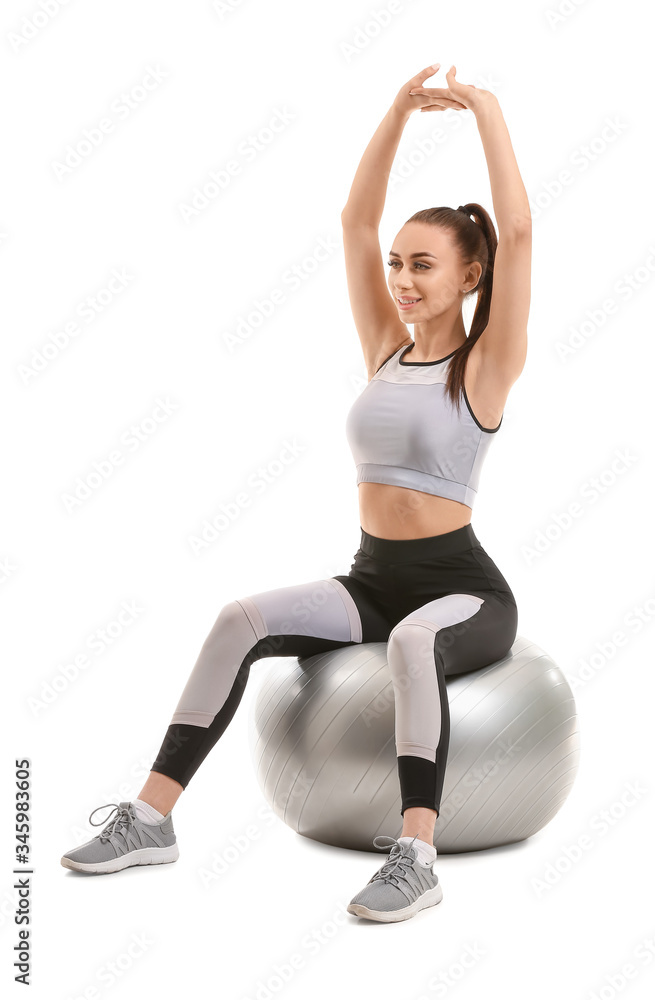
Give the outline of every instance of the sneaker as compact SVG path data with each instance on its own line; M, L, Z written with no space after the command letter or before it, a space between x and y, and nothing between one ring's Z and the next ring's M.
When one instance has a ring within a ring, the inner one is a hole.
M412 842L401 844L392 837L386 837L392 844L389 860L374 874L367 884L349 903L347 911L357 916L384 922L400 921L411 917L424 908L437 904L442 900L443 892L437 876L432 869L432 864L424 864L418 858L418 853ZM379 845L377 841L384 838L376 837L373 842L377 848L389 845Z
M180 855L173 827L172 810L168 812L160 823L147 823L137 818L132 801L109 803L118 813L108 821L100 834L62 856L61 863L64 867L78 871L92 873L112 873L131 866L167 863L176 861ZM88 819L92 826L100 826L91 819L95 812L106 807L106 804L93 811Z

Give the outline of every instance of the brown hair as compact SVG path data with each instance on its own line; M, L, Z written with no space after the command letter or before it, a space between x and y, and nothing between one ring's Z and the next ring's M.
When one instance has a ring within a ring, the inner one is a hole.
M477 203L468 203L457 209L445 206L420 210L406 221L432 224L448 230L452 235L455 246L465 264L478 261L483 269L478 284L467 293L466 297L477 293L478 297L467 340L454 354L447 376L446 392L459 414L460 406L460 395L464 387L464 375L467 357L474 344L478 340L488 323L493 283L493 270L498 238L491 218L485 209Z

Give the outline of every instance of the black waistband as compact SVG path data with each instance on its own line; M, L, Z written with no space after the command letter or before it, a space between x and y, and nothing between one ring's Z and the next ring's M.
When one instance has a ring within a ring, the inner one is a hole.
M361 533L360 549L366 554L383 562L393 563L416 562L466 551L480 544L470 523L462 527L439 535L410 539L385 539L368 534L360 525Z

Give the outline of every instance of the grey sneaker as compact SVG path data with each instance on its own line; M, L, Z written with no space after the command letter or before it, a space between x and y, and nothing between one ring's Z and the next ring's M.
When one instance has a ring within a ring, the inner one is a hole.
M389 860L374 874L367 884L349 903L347 911L357 916L384 922L398 921L410 918L422 909L437 904L442 900L443 892L437 876L432 869L432 865L426 865L419 860L417 851L413 844L415 836L410 844L401 844L392 837L386 837L392 844ZM373 842L376 847L383 848L376 842L382 838L376 837Z
M64 867L78 871L92 873L112 873L134 865L144 865L174 862L180 857L173 826L171 809L161 822L150 824L137 818L132 801L125 801L117 804L111 803L99 807L90 814L89 821L94 827L102 824L93 822L92 817L97 810L111 806L118 811L115 817L107 822L101 833L87 842L71 850L62 856L61 863Z

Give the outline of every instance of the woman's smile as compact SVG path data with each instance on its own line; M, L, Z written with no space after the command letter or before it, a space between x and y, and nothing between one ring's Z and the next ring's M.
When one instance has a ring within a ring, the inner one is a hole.
M412 307L419 301L422 299L419 298L409 298L404 296L396 298L400 309L408 309Z

